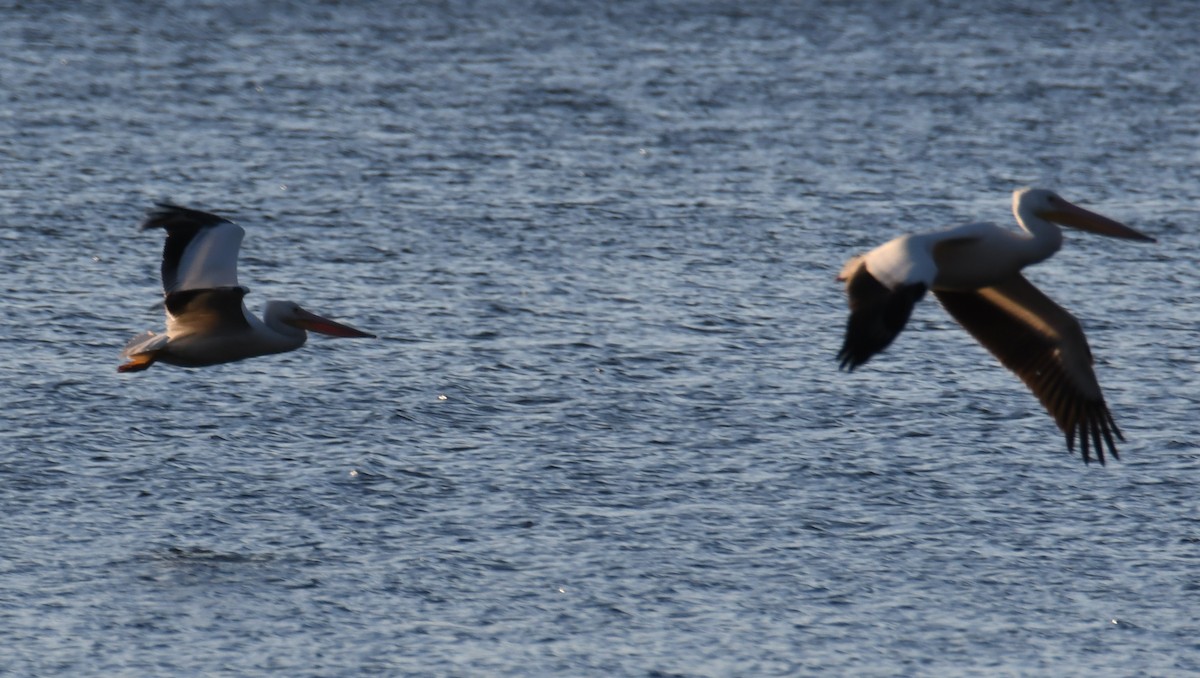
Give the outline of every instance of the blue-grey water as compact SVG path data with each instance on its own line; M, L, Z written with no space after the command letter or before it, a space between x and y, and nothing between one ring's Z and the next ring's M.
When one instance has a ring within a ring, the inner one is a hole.
M639 2L216 2L0 3L0 674L19 676L426 676L1187 675L1200 671L1200 361L1200 234L1200 14L1191 2ZM1063 251L1028 274L1086 326L1111 408L1127 437L1118 463L1084 466L1030 394L928 299L891 350L854 375L835 370L847 310L835 275L846 258L900 233L987 219L1010 225L1009 192L1033 183L1158 237L1155 246L1070 233ZM157 272L162 236L135 228L155 199L226 213L247 229L240 270L251 308L283 297L381 335L376 341L316 338L297 352L193 371L162 366L119 376L119 350L132 334L162 325Z

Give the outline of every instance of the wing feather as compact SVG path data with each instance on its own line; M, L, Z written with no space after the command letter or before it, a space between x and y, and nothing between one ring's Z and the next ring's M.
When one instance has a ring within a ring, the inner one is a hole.
M1105 464L1105 447L1114 458L1120 459L1114 440L1124 440L1105 402L1093 369L1092 355L1081 326L1071 314L1043 294L1019 273L1002 284L969 292L935 290L934 294L954 319L958 322L1006 367L1017 375L1037 397L1065 435L1068 449L1072 451L1078 437L1084 462L1090 462L1092 450L1101 464Z

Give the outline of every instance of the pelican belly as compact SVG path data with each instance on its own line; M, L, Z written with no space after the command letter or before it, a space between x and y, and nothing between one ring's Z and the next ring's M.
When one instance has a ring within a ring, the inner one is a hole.
M268 341L276 337L267 337L249 331L234 333L186 334L172 338L159 358L160 362L182 367L202 367L238 361L250 358L293 350L304 343L304 336L288 341Z

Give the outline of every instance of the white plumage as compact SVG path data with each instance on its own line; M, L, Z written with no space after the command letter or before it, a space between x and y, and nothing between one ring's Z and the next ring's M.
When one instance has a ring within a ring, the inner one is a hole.
M1106 405L1092 366L1091 352L1079 322L1020 275L1023 268L1052 256L1062 246L1063 236L1056 223L1122 239L1154 241L1127 226L1074 205L1047 189L1022 189L1013 193L1013 211L1022 231L1012 231L990 223L976 223L936 232L901 236L847 262L838 278L846 282L851 312L839 357L842 369L855 370L889 345L905 326L914 305L931 289L948 312L1003 364L1017 374L1036 395L1066 435L1069 450L1079 438L1085 462L1090 460L1089 447L1103 465L1105 446L1114 458L1118 456L1113 437L1123 439Z
M163 228L167 232L161 268L167 323L166 333L146 332L135 337L127 344L121 355L129 360L118 368L121 372L141 371L158 362L185 367L200 367L293 350L306 343L308 330L339 337L369 337L373 335L311 313L291 301L268 301L262 319L249 312L242 301L248 290L238 284L237 259L244 232L241 227L218 215L161 203L142 225L142 229Z

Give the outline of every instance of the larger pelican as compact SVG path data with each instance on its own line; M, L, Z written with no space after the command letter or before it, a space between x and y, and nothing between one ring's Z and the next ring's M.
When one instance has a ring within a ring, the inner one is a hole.
M141 229L162 228L167 232L161 268L167 323L166 333L146 332L133 338L121 353L129 361L117 367L120 372L142 371L157 362L184 367L201 367L294 350L306 344L307 330L338 337L374 337L368 333L314 314L289 301L268 301L262 320L250 313L242 303L248 288L240 286L237 279L237 257L244 230L231 221L213 214L159 202L142 225Z
M1150 242L1154 239L1122 224L1069 203L1051 190L1025 187L1013 193L1012 209L1023 232L1014 232L991 223L976 223L936 232L902 236L849 260L837 278L846 282L850 311L844 343L838 355L842 369L854 370L889 345L905 325L916 302L930 289L950 315L1031 389L1065 435L1069 452L1079 437L1083 460L1090 463L1089 442L1100 463L1105 464L1105 448L1119 460L1114 438L1124 440L1106 404L1092 366L1092 355L1079 321L1020 275L1023 268L1047 259L1061 248L1063 235L1055 223L1116 238Z

